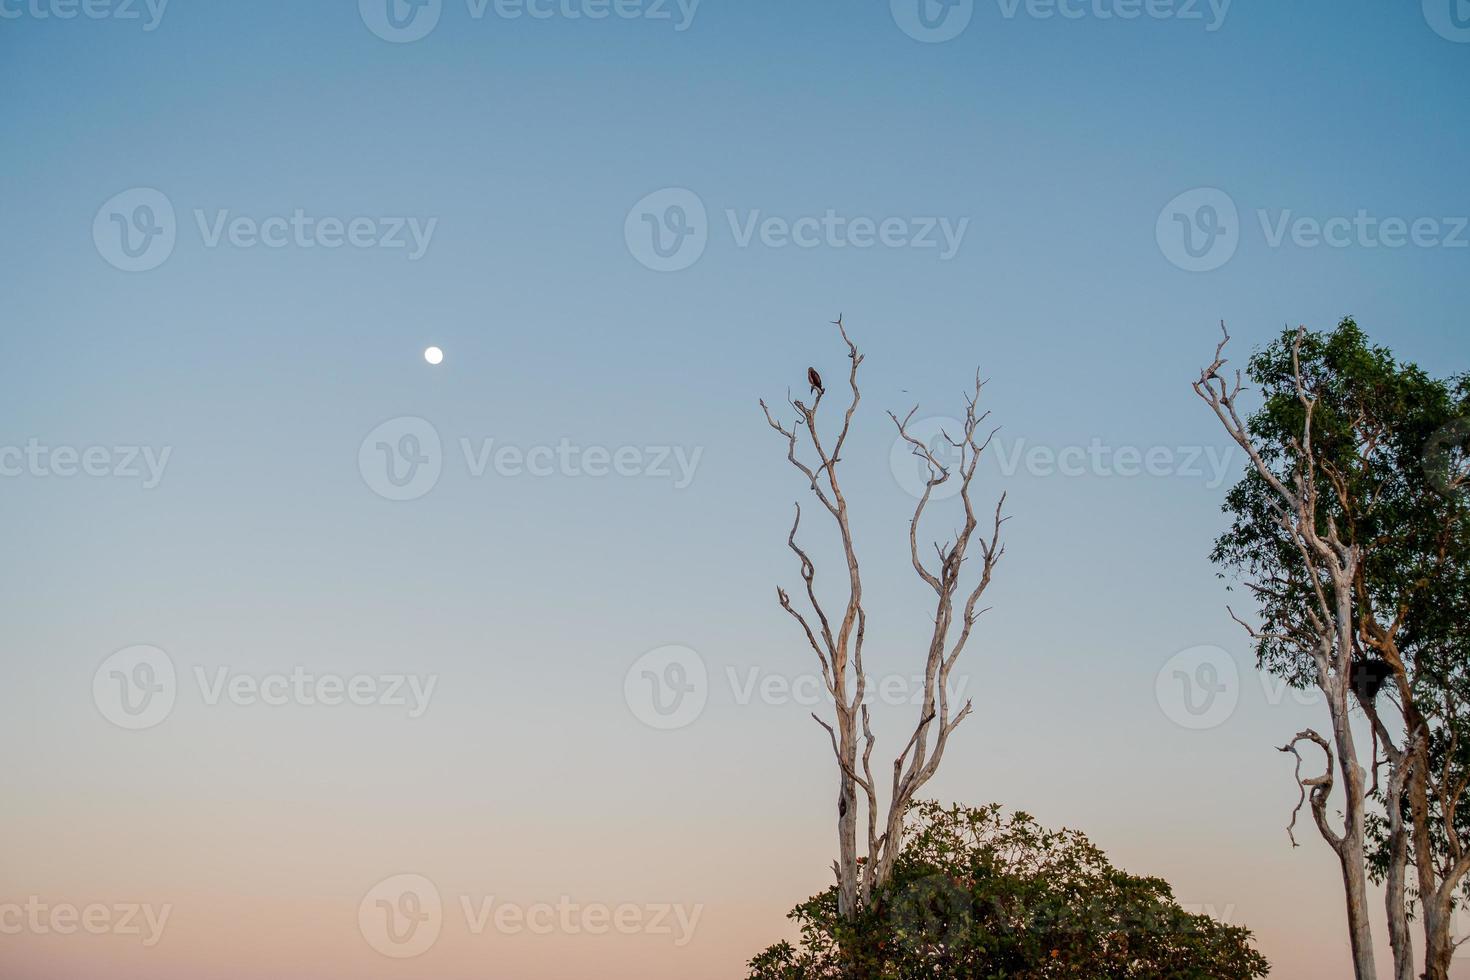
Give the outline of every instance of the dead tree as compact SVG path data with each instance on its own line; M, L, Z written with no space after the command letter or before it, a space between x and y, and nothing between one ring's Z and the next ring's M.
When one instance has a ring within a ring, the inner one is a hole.
M1197 395L1208 404L1229 435L1247 454L1254 469L1271 491L1270 506L1276 522L1300 557L1312 598L1305 606L1305 620L1278 634L1265 634L1235 617L1256 639L1270 635L1309 654L1315 666L1314 682L1326 699L1333 735L1330 742L1311 729L1300 733L1281 750L1295 754L1298 743L1308 740L1323 750L1328 761L1323 776L1302 779L1298 754L1297 779L1305 802L1309 802L1318 831L1339 858L1344 887L1350 941L1356 980L1376 980L1373 944L1367 903L1365 830L1368 789L1349 723L1349 697L1356 625L1354 591L1364 560L1358 544L1348 542L1330 515L1321 527L1320 474L1312 443L1315 400L1304 383L1299 357L1305 327L1297 332L1293 361L1296 394L1305 414L1301 432L1293 439L1291 455L1280 474L1265 460L1236 404L1244 385L1239 370L1229 383L1220 373L1229 336L1222 322L1222 336L1213 360L1192 385ZM1325 811L1334 786L1334 764L1342 778L1343 826L1335 829ZM1395 946L1407 940L1407 929L1394 928ZM1269 589L1270 585L1252 582L1252 590ZM1392 788L1397 793L1403 784L1400 780Z
M1004 551L999 539L1004 493L987 521L988 531L977 536L981 522L972 503L971 489L978 462L995 432L979 433L988 416L977 408L983 384L977 375L959 432L942 435L958 458L947 466L908 428L917 408L901 419L890 413L898 434L927 466L928 478L908 528L913 571L935 594L932 629L924 639L925 684L918 723L894 762L886 809L882 809L871 761L875 743L866 699L868 680L862 659L866 619L860 565L839 472L859 399L858 370L864 358L847 334L840 317L835 323L849 354L849 395L834 441L826 442L817 422L825 390L814 382L812 404L786 396L797 418L789 425L777 420L763 399L761 405L770 426L786 440L787 459L800 473L839 533L846 572L846 601L839 612L828 609L816 594L816 564L797 539L802 514L799 503L786 543L797 559L809 609L803 612L785 589L777 588L779 605L797 622L818 663L835 708L835 724L812 715L828 734L838 768L838 858L834 863L840 914L850 919L872 902L875 891L889 879L901 848L904 816L916 794L937 772L951 733L972 710L969 700L955 712L949 700L949 678L983 610L976 608ZM919 545L919 524L937 487L957 479L964 522L951 538L934 545L935 555L927 563ZM859 790L862 794L866 824L865 855L858 854ZM978 549L978 564L967 592L960 592L961 577L970 573L971 544Z

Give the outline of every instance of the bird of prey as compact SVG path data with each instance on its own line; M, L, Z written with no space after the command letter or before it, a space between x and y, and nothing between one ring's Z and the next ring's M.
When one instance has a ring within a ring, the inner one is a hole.
M811 386L812 391L818 393L824 393L824 388L822 380L820 376L814 367L809 367L808 372L808 380Z

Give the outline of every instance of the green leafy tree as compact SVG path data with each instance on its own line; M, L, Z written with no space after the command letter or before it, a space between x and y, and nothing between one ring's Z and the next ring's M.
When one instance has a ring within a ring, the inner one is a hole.
M1387 885L1389 934L1399 979L1414 973L1406 910L1418 898L1426 941L1426 978L1444 980L1453 948L1449 932L1454 899L1470 871L1470 823L1459 805L1470 776L1470 693L1465 626L1470 608L1470 483L1465 476L1470 443L1470 378L1437 379L1370 341L1350 317L1328 333L1288 330L1249 360L1246 374L1261 396L1261 406L1238 433L1233 396L1212 406L1252 457L1252 466L1226 496L1231 526L1216 542L1212 557L1225 571L1243 579L1255 599L1261 627L1252 628L1260 667L1299 687L1317 686L1327 695L1343 770L1348 826L1340 833L1327 829L1324 811L1332 787L1330 743L1310 731L1302 733L1330 756L1325 782L1308 783L1318 827L1347 864L1367 860L1375 878ZM1375 736L1371 789L1353 776L1358 763L1347 725L1349 706L1366 712ZM1388 770L1386 786L1378 781L1380 743ZM1350 846L1355 833L1368 840L1366 856ZM1321 553L1308 546L1310 535L1329 542ZM1363 809L1368 797L1384 806L1379 814ZM1349 916L1360 915L1349 887ZM1228 392L1216 373L1214 394Z
M750 980L946 980L950 978L1025 980L1245 980L1266 976L1270 967L1251 944L1250 931L1181 909L1163 879L1135 876L1114 867L1100 850L1078 831L1045 829L1024 812L1005 816L999 806L975 808L920 802L909 813L910 828L892 876L856 920L839 915L835 887L796 907L789 915L801 928L798 943L778 942L750 961Z

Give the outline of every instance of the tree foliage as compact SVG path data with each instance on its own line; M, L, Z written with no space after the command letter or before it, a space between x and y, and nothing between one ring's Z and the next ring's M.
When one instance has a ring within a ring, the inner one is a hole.
M1401 909L1418 901L1424 913L1428 978L1445 977L1452 950L1449 913L1456 892L1470 894L1470 806L1460 806L1470 779L1470 510L1470 376L1438 379L1370 342L1350 317L1327 333L1289 330L1251 358L1246 373L1263 400L1246 427L1267 473L1254 465L1226 496L1232 523L1216 542L1212 558L1252 590L1262 625L1253 632L1260 666L1299 687L1317 686L1331 697L1351 657L1350 681L1368 675L1388 678L1381 696L1358 685L1355 703L1366 715L1390 773L1386 788L1378 782L1379 758L1373 758L1374 795L1383 810L1365 819L1369 870L1390 888L1390 930L1397 972L1410 968L1410 948ZM1329 528L1351 567L1350 602L1342 606L1344 659L1327 678L1327 661L1313 655L1321 609L1334 584L1294 538L1268 474L1287 484L1300 481L1317 527ZM1331 703L1335 725L1347 723L1343 707ZM1415 871L1406 888L1404 868Z
M750 980L940 980L947 977L986 980L1246 980L1267 975L1269 966L1251 944L1249 931L1180 908L1163 879L1135 876L1114 867L1097 847L1078 831L1045 829L1025 812L1005 816L999 806L976 808L921 802L910 813L911 828L891 879L857 921L839 917L835 888L816 895L789 913L801 929L798 943L778 942L750 961Z
M1391 623L1402 613L1401 651L1405 652L1412 679L1429 684L1462 683L1463 640L1467 551L1465 453L1470 436L1470 378L1436 381L1415 365L1397 361L1388 349L1371 344L1352 318L1345 318L1331 333L1306 332L1298 356L1308 391L1316 400L1311 449L1318 462L1320 522L1334 521L1346 540L1364 549L1359 613ZM1270 488L1253 469L1229 491L1224 507L1233 523L1217 541L1211 558L1250 581L1264 625L1256 648L1262 667L1301 687L1310 686L1315 666L1302 645L1283 638L1299 635L1313 589L1295 546L1274 518ZM1264 403L1248 422L1263 457L1288 480L1305 419L1293 372L1294 330L1289 330L1250 359L1246 375L1260 390Z

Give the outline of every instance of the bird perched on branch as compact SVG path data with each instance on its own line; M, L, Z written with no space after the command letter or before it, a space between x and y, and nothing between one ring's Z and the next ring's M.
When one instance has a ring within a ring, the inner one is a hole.
M809 367L808 372L808 380L811 386L813 392L821 394L825 391L821 377L814 367Z

